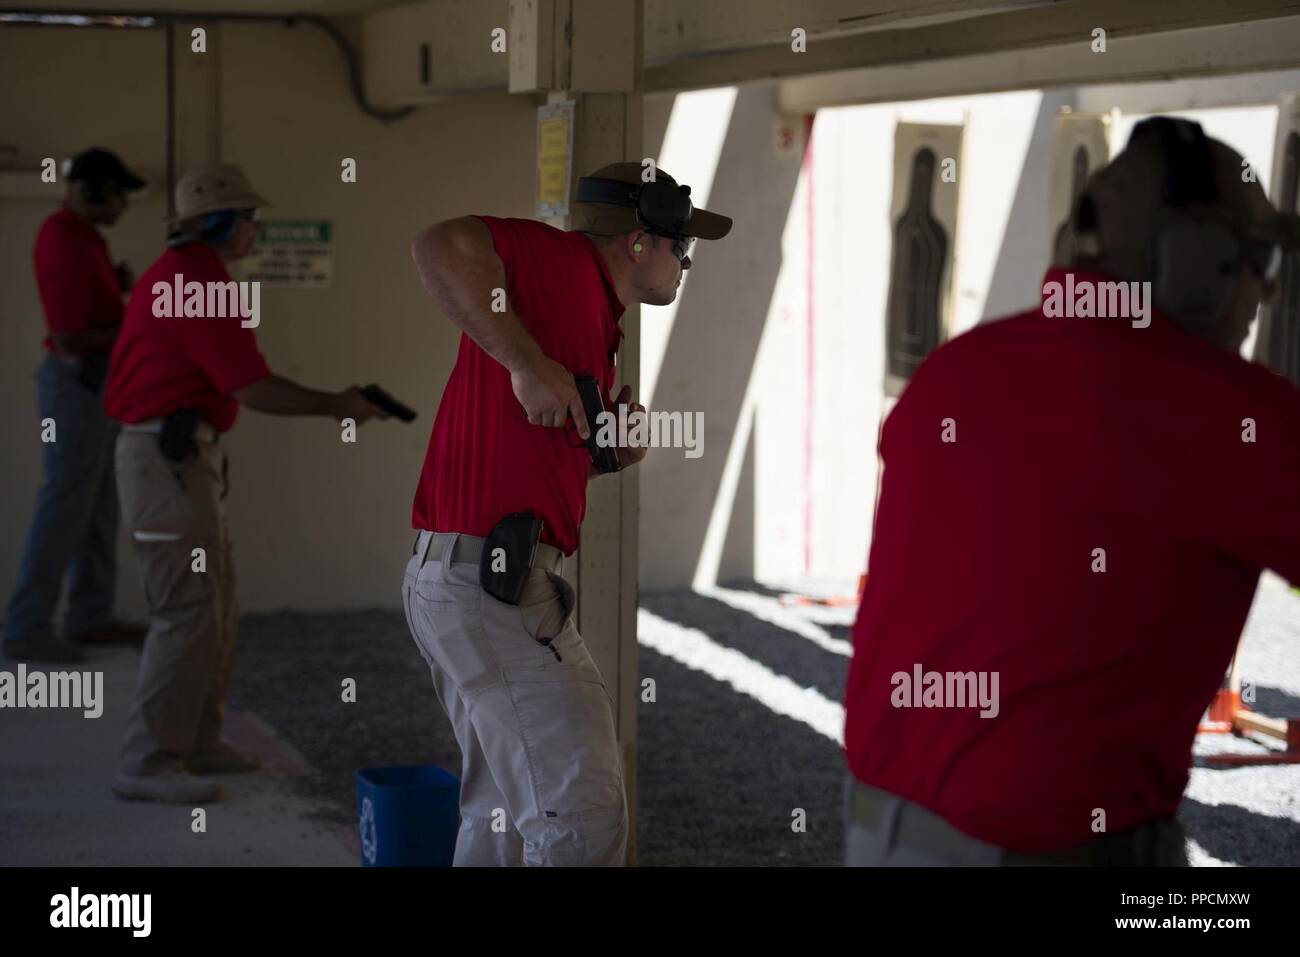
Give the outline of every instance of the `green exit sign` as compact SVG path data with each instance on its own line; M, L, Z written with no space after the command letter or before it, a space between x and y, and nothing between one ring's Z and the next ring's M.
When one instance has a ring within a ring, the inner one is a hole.
M262 222L258 240L262 244L289 244L293 243L314 244L328 244L331 240L331 222L326 220L268 220Z

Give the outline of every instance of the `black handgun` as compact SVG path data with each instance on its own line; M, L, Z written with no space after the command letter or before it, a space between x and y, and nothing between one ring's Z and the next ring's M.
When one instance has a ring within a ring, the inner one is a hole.
M408 423L414 420L417 415L416 411L397 400L376 384L372 383L364 387L361 391L364 397L374 405L380 408L386 413Z
M591 375L575 375L575 384L582 401L590 432L589 438L583 443L589 451L593 465L600 474L620 471L621 467L616 448L611 446L602 446L597 443L599 428L598 416L606 411L602 392L598 381Z

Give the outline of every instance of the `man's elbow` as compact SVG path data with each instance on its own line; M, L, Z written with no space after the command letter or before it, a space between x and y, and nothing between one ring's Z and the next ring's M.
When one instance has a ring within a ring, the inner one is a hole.
M411 244L411 256L417 268L423 287L428 294L434 292L431 283L433 275L437 270L442 249L445 243L444 232L445 223L439 223L422 229Z
M411 256L418 266L425 261L437 250L443 239L447 223L441 222L424 228L416 236L411 245Z
M432 224L419 232L411 245L411 254L423 278L429 270L445 268L449 262L465 251L466 243L467 221L472 217L462 217Z

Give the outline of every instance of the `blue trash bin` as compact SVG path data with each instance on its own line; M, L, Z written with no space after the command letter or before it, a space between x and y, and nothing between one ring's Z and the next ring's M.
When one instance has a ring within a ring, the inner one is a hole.
M356 773L362 859L363 866L404 866L451 867L459 823L459 779L439 767L428 765L363 769Z

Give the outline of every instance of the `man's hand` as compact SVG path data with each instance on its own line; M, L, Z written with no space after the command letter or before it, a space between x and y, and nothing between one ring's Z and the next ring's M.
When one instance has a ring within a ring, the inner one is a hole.
M532 359L511 371L511 380L514 393L524 410L530 423L550 427L564 427L571 413L579 434L585 441L590 435L590 430L573 375L563 365L550 359L539 351Z
M359 425L371 418L387 419L389 416L381 409L370 402L364 395L360 387L355 385L334 395L333 415L338 419L351 418Z
M618 446L617 452L621 468L625 469L638 463L645 458L648 450L645 446ZM647 415L647 410L643 405L631 402L632 390L630 385L625 385L619 394L615 402L615 407L628 405L627 421L631 424L635 414Z

